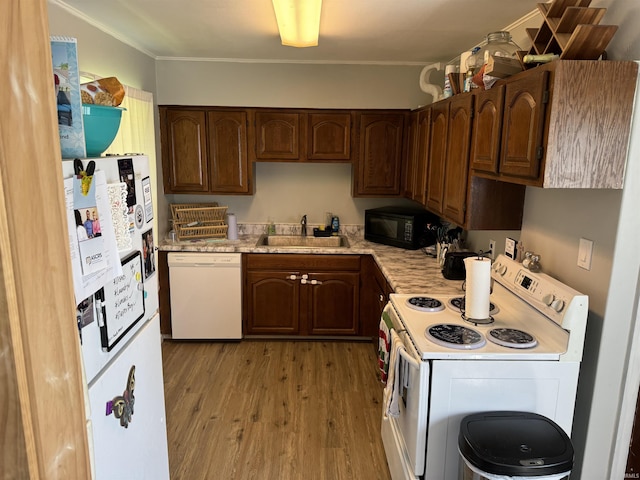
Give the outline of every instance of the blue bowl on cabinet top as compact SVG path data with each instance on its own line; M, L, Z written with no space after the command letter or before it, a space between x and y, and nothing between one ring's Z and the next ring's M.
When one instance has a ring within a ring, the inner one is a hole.
M82 104L85 143L87 157L99 157L112 143L119 129L122 112L125 108L90 104Z

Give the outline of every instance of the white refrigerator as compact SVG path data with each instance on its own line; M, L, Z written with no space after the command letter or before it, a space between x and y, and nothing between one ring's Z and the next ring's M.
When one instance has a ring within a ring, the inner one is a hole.
M169 478L160 328L158 308L158 283L155 265L155 238L148 158L143 155L62 161L75 292L78 305L77 314L78 330L87 388L87 428L92 454L92 468L96 480L161 480Z

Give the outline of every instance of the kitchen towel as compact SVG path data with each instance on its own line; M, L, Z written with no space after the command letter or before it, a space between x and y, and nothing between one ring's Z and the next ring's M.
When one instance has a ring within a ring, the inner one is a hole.
M393 417L398 417L400 414L398 402L400 397L402 382L402 376L400 372L402 364L401 357L399 352L405 348L402 340L393 328L391 331L391 354L389 364L389 371L387 384L383 392L383 406L384 404L383 414L384 418Z
M391 337L390 333L393 328L393 325L386 308L385 308L382 314L379 327L378 365L380 370L381 380L382 384L387 382L391 348Z
M466 277L465 283L466 287L465 294L465 315L467 319L483 320L489 318L490 306L491 262L490 258L475 256L464 258Z
M227 233L229 241L230 240L237 240L238 236L238 232L237 221L235 214L231 213L230 212L227 216L227 222L228 228Z

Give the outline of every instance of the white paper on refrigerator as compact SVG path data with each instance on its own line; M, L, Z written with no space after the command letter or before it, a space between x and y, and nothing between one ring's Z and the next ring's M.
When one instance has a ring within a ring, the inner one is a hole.
M103 172L95 172L92 183L95 190L95 208L100 214L100 237L89 239L87 229L77 218L79 212L74 203L74 177L65 179L64 184L70 252L76 304L80 304L83 300L101 288L115 276L123 274L119 258L111 214L111 209L105 176ZM100 254L100 261L95 263L92 268L83 267L83 257L85 265L91 264L85 259ZM99 240L93 243L100 248L95 251L88 247L92 240ZM85 243L86 248L81 247L80 243ZM101 268L95 268L97 263Z

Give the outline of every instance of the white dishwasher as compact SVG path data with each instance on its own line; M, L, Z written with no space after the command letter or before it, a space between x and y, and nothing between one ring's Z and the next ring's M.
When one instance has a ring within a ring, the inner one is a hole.
M242 339L241 254L231 253L181 253L168 253L172 325L172 339Z

